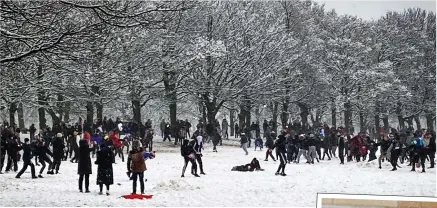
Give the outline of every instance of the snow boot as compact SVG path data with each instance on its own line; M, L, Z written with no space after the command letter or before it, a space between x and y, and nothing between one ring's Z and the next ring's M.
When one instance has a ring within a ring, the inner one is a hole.
M181 175L181 178L184 178L184 175Z
M103 195L103 193L101 192L97 193L100 195Z
M35 176L32 176L32 179L37 179L39 177Z
M39 173L38 178L42 178L44 177L40 174Z
M54 174L53 170L51 170L47 172L47 174L52 175Z
M109 196L110 195L109 191L110 190L106 191L106 195Z
M286 175L283 171L280 175L282 176L286 176Z
M279 174L279 172L276 172L275 175L278 176Z
M90 193L90 192L87 188L85 192L86 193Z

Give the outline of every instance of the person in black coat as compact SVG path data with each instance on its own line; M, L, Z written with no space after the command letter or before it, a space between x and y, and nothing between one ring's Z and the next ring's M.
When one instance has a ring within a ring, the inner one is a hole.
M286 147L287 143L285 135L286 134L284 130L281 135L279 135L273 147L275 148L277 157L279 158L280 162L279 166L275 174L275 175L279 175L286 176L285 172L286 160ZM272 151L272 149L269 150ZM281 170L281 174L280 172Z
M429 150L429 157L431 165L429 168L433 168L435 167L435 163L434 158L435 160L436 146L436 136L435 132L431 132L429 133L430 139L430 141L428 146Z
M89 175L92 174L92 171L90 154L93 150L93 148L89 148L88 141L86 140L80 140L79 143L79 152L78 150L79 156L78 164L79 184L79 192L83 192L82 186L83 184L83 180L85 177L85 193L89 193Z
M196 149L195 151L196 143L196 138L194 138L190 141L186 139L185 138L182 142L181 149L181 155L184 159L184 166L183 166L181 178L185 176L184 175L189 161L190 162L192 166L191 167L191 174L195 176L196 177L200 177L197 173L197 166L195 158L196 158Z
M56 174L59 174L59 170L61 163L62 158L63 160L64 154L64 149L65 147L64 140L61 133L58 133L52 142L53 148L53 157L52 170L56 170Z
M25 138L25 144L22 145L23 153L23 166L21 170L18 173L15 178L20 178L22 174L26 171L27 167L30 166L31 168L31 172L33 180L34 179L38 178L35 174L35 167L31 160L33 156L33 154L32 154L34 150L32 149L30 144L29 143L29 139L27 138Z
M21 149L18 142L18 137L12 133L11 133L9 138L7 138L7 148L6 146L8 157L6 169L6 172L9 172L13 164L13 168L14 172L18 171L18 153Z
M339 152L339 156L341 163L339 164L344 164L344 154L345 140L344 136L343 136L339 133L337 133L337 137L339 137L339 144L338 142L339 146L338 145Z
M114 154L109 147L104 144L100 145L100 149L97 153L97 158L95 162L96 165L98 165L97 172L97 178L96 182L99 186L100 190L99 194L101 195L103 190L103 185L105 185L107 190L105 195L109 195L110 184L111 186L114 182L113 177L113 170L112 163L115 163L114 158L115 160Z
M41 163L42 167L40 170L38 177L43 179L42 174L46 166L46 161L49 165L48 166L48 170L47 174L54 174L52 169L51 168L53 167L53 163L52 162L47 155L48 154L52 157L54 156L47 146L46 147L43 140L38 140L40 141L35 142L35 157L38 158L39 162Z
M270 135L271 136L266 139L266 141L265 146L267 147L266 156L265 160L263 161L268 161L268 156L269 156L274 160L272 161L276 161L270 150L274 148L274 139L276 138L276 134L273 132L271 132Z

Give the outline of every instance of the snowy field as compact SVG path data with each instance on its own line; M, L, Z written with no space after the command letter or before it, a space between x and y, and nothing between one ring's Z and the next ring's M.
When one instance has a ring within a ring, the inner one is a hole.
M205 145L203 161L206 175L199 178L192 177L189 164L184 178L180 178L183 160L179 153L179 149L168 143L163 144L160 137L154 139L157 156L154 160L148 160L145 176L148 180L145 184L147 194L155 195L149 200L126 200L119 196L131 193L131 184L126 175L126 163L122 163L118 157L114 169L114 177L115 183L111 188L111 196L98 195L98 187L96 183L97 166L93 164L93 173L90 177L90 187L91 193L79 193L78 186L77 164L62 161L59 175L44 175L44 179L30 179L30 167L20 179L14 179L16 173L11 172L0 175L0 198L1 206L39 206L60 207L89 206L110 207L133 206L163 206L182 207L224 206L289 207L316 207L317 193L383 194L388 195L423 196L436 196L436 178L435 169L427 169L427 173L410 172L410 167L403 166L396 172L390 172L391 166L386 162L381 170L377 168L377 162L371 163L363 162L359 163L353 162L340 166L338 158L331 161L322 161L313 165L305 164L303 157L300 164L289 164L286 168L287 177L274 175L279 162L269 161L264 163L265 150L255 152L252 147L248 156L238 146L238 141L225 141L223 146L218 146L218 153L213 153L211 144ZM258 158L265 171L261 172L230 172L233 166L249 163L253 157ZM37 173L41 166L36 166ZM19 168L23 165L20 161Z

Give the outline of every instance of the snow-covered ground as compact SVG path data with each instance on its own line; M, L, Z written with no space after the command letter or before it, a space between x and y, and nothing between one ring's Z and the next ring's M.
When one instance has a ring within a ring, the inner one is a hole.
M435 169L429 170L425 174L412 172L404 165L397 172L390 172L391 166L386 162L381 170L377 168L377 163L355 162L339 165L339 160L325 161L311 165L305 164L303 157L300 164L289 164L286 168L287 177L274 175L279 162L270 161L264 162L265 150L255 152L252 147L248 156L238 146L238 141L225 141L225 146L218 146L218 153L213 153L211 144L206 145L203 158L206 175L196 178L189 174L189 166L184 178L180 178L183 160L179 153L179 149L168 143L163 144L158 136L155 140L155 148L158 156L153 160L148 160L145 176L148 180L145 184L147 194L154 194L153 198L149 200L126 200L119 196L131 193L131 184L126 175L126 163L122 163L119 157L114 165L114 177L115 183L111 188L111 196L98 195L98 187L96 183L97 166L93 165L93 173L90 179L90 187L91 193L79 193L78 186L77 164L62 162L59 175L47 175L42 179L30 179L30 167L20 179L14 179L16 173L12 172L0 175L0 206L47 206L51 207L68 206L97 206L101 207L144 206L200 207L205 206L244 206L271 207L275 206L288 207L316 207L317 193L383 194L388 195L423 196L435 196L436 190L436 178ZM253 157L259 158L264 172L230 172L233 166L249 163ZM35 168L39 171L40 165Z

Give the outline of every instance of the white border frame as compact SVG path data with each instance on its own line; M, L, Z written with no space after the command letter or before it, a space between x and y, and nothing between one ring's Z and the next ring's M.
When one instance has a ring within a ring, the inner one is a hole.
M319 193L321 194L317 194L317 203L316 207L319 208L323 208L322 205L322 200L323 198L336 199L348 199L369 200L374 200L405 201L411 201L432 202L437 202L437 198L433 197L411 196L405 196L383 195L371 195L349 194L337 194Z

